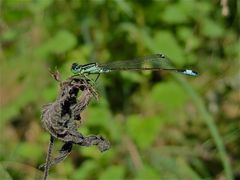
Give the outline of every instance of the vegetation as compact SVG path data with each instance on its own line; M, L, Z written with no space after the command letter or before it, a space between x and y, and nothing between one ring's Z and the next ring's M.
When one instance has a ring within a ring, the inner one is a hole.
M72 63L77 62L82 64L96 61L100 63L137 57L155 53L165 53L177 67L189 67L201 73L197 78L187 77L165 72L124 72L101 75L96 85L100 97L99 101L93 100L82 116L83 123L78 131L86 135L99 133L111 142L111 149L103 153L99 152L96 147L75 147L70 155L66 160L50 169L49 179L130 179L229 179L240 178L240 121L240 43L239 39L240 3L236 0L201 0L164 0L135 1L113 0L93 0L89 1L79 0L0 0L0 131L0 179L41 179L44 173L36 167L44 163L49 139L49 135L42 127L40 119L41 106L56 99L59 84L49 75L49 69L57 68L65 79L72 75L70 69ZM63 143L59 142L53 147L55 156Z

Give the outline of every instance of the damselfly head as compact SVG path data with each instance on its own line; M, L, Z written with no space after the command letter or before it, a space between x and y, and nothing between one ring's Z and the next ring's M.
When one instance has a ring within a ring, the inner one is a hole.
M71 67L71 71L75 74L78 74L79 73L81 69L81 65L77 64L78 63L73 63Z
M163 54L156 54L160 57L158 58L165 58L165 55Z

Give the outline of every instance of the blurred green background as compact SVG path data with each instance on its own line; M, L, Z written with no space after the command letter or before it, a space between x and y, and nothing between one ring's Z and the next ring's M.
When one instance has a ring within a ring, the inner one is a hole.
M96 61L101 63L132 58L157 53L165 53L177 67L187 67L200 71L200 76L195 78L164 72L129 72L113 73L100 76L96 87L100 95L100 101L93 100L82 115L83 123L79 131L85 135L94 134L101 134L111 142L111 150L101 153L94 147L85 147L75 146L71 154L67 159L50 170L50 179L92 179L108 180L135 179L139 180L172 179L240 179L240 43L239 39L240 25L240 3L235 0L158 0L143 0L135 1L113 0L0 0L0 108L0 179L42 179L42 172L36 168L45 161L49 138L49 134L41 127L40 116L41 106L55 100L58 92L58 84L50 75L48 71L57 67L64 79L71 76L70 67L72 62L87 63ZM54 147L55 156L63 143L57 142Z

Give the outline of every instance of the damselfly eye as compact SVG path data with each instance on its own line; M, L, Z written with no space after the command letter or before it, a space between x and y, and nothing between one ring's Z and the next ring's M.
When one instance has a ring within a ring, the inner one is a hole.
M165 58L165 55L163 54L159 54L160 59L161 58Z
M79 72L81 68L81 66L79 64L75 63L73 63L71 67L71 71L75 74L79 73Z

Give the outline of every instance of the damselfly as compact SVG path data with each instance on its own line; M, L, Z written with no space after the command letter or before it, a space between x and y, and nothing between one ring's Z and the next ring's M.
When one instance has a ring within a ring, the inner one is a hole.
M98 74L98 76L103 73L108 73L114 71L121 71L128 70L126 71L133 70L139 71L146 70L157 71L161 70L168 71L173 71L186 75L193 76L197 76L198 74L199 73L190 69L180 69L172 67L170 62L168 58L165 55L161 54L153 54L155 55L151 55L134 59L131 60L117 61L104 64L92 63L81 65L77 63L73 63L71 69L71 70L75 75L79 74L81 75Z

